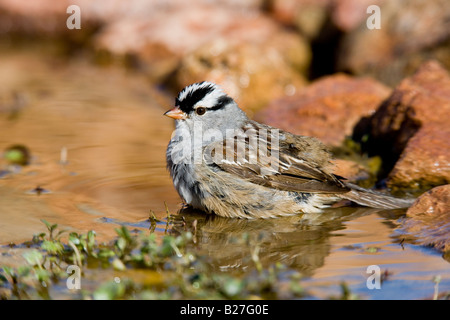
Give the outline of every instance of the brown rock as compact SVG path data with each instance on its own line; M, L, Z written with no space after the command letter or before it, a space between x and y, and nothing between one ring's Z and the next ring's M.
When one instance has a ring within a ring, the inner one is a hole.
M332 76L324 77L298 92L294 96L276 100L255 116L256 120L275 126L296 134L316 137L329 146L341 146L346 136L351 135L354 126L362 116L369 116L375 111L377 107L389 94L390 90L381 84L369 78L354 78L340 73Z
M88 0L77 0L87 15L95 17L106 24L97 37L97 45L116 53L139 52L141 48L150 44L157 44L165 46L167 50L181 56L193 50L210 41L234 25L244 20L250 20L260 15L259 10L260 0L255 0L243 2L228 0L218 2L203 0L182 1L174 0L161 1L157 0L131 0L125 4L121 1L99 0L94 3Z
M406 218L401 227L401 231L404 232L406 237L410 236L416 239L419 244L426 245L431 245L441 251L450 251L450 245L450 185L445 185L436 187L420 196L408 210L406 213Z
M372 153L381 155L384 161L384 168L386 172L390 172L388 178L388 185L392 187L421 188L443 184L450 182L450 130L448 122L450 118L450 75L436 62L428 62L419 69L415 75L403 81L370 119L365 121L369 124L364 133L369 139L364 147ZM359 131L358 136L364 136Z
M90 9L90 13L97 16L105 25L97 36L94 45L98 50L106 50L117 56L132 55L137 62L137 66L155 80L162 80L175 72L181 61L191 53L203 47L208 43L219 38L231 29L236 28L243 33L239 26L248 21L264 20L259 11L260 0L241 2L230 0L215 2L204 0L181 1L173 0L166 1L152 0L137 0L129 1L124 8L123 2L119 1L99 0L104 2L104 7L108 9L104 15L100 15L96 9L99 5L87 0L77 0L83 2L83 5ZM265 26L260 25L248 30L249 37L258 35L254 31ZM189 83L183 83L183 87Z
M317 37L323 27L326 20L330 13L330 4L333 0L304 0L300 1L296 0L272 0L266 9L275 20L288 26L297 28L299 31L309 39Z
M132 0L125 2L117 0L99 0L94 2L87 0L63 0L55 2L50 0L35 0L32 4L22 1L0 0L0 34L9 33L16 33L41 37L59 37L61 43L68 39L74 43L74 39L84 45L92 46L98 53L98 60L115 61L131 61L153 79L159 80L174 72L180 61L186 54L221 36L237 25L256 20L265 20L260 11L261 0L242 1L228 0L221 1L195 0L188 1L170 0ZM81 30L69 30L66 26L66 21L69 15L66 11L71 4L81 7ZM261 25L249 30L249 37L263 35L255 32ZM237 27L245 35L247 30ZM275 25L269 18L265 19ZM91 41L86 41L88 36Z
M405 149L397 162L388 177L388 185L392 187L404 187L418 189L449 183L450 181L450 126L440 126L440 129L428 125L420 129L408 142Z
M81 14L81 29L68 29L66 22L73 12L67 13L67 10L70 5L80 5L84 0L64 0L55 2L50 0L37 0L32 2L8 0L0 0L0 34L6 38L11 35L22 35L31 36L35 39L43 39L48 40L49 37L58 38L59 42L56 44L69 43L72 45L82 44L98 29L100 22L95 16L91 14L92 8L84 7L80 6Z
M411 75L425 61L434 58L450 69L450 7L447 0L433 0L429 1L417 0L410 1L385 1L380 5L381 13L381 29L368 29L365 20L357 28L345 35L339 55L338 62L338 70L346 70L358 75L369 75L389 85L396 85L404 78Z
M68 17L66 10L69 4L65 5L63 1L56 2L49 0L41 0L30 3L20 1L8 0L2 0L0 3L0 32L1 34L18 32L32 34L32 35L39 34L45 35L63 32L67 30L65 22L64 16Z
M284 24L295 27L303 34L310 38L316 38L326 25L327 20L331 20L332 24L342 31L347 32L356 28L364 21L368 18L367 9L370 5L380 5L386 0L271 0L267 6L267 11L278 21Z
M175 77L175 89L179 90L188 84L200 81L206 80L218 83L224 88L226 92L235 98L240 106L250 113L276 98L291 94L305 85L306 81L303 74L309 61L310 54L308 46L298 35L284 31L274 29L271 23L264 28L264 24L269 21L254 21L253 23L245 24L204 45L183 58ZM246 32L257 25L261 25L251 38L243 37L238 35Z
M284 96L285 92L304 85L305 81L304 76L310 60L310 49L305 40L299 35L284 29L260 11L261 0L242 2L231 0L217 2L204 0L182 1L144 1L135 0L130 4L133 9L124 11L120 1L107 7L111 13L101 19L107 24L96 38L96 48L105 49L117 55L132 54L138 62L138 66L156 80L168 78L168 83L176 92L192 82L207 80L219 83L248 110L257 108L275 97Z
M367 8L372 5L376 5L380 6L385 0L332 0L331 18L336 26L341 30L347 32L357 28L361 23L365 23L369 15L367 12Z
M340 176L345 178L348 182L357 183L361 181L366 181L370 179L371 175L369 171L362 165L350 160L336 159L332 161L335 166L333 173Z

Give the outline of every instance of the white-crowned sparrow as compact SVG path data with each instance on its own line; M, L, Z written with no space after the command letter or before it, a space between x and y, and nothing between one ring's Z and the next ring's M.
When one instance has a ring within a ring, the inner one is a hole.
M164 114L176 120L176 128L167 149L166 155L167 163L175 188L186 203L194 208L225 217L254 218L265 218L302 213L316 213L342 199L350 200L364 206L387 209L408 207L412 201L395 198L362 188L344 181L345 179L332 173L331 155L325 146L315 138L297 135L250 120L231 97L215 84L210 82L200 82L185 87L175 100L175 107Z

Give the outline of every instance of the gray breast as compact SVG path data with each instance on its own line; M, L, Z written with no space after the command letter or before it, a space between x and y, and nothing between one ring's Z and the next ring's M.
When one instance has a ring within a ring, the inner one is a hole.
M173 181L174 186L179 194L187 204L191 205L196 208L201 208L201 200L204 196L199 183L195 177L195 171L193 166L193 162L186 160L188 159L179 160L175 163L172 157L172 150L177 141L171 141L168 146L166 154L167 166Z

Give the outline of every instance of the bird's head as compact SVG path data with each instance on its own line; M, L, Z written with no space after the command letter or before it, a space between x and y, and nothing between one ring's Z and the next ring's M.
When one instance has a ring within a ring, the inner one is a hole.
M192 129L195 123L201 124L203 131L211 129L219 130L223 132L228 129L233 129L241 121L247 119L245 113L239 108L234 100L229 96L217 85L211 82L203 81L204 82L194 83L184 88L178 95L175 100L175 107L163 114L174 119L178 122L185 122Z

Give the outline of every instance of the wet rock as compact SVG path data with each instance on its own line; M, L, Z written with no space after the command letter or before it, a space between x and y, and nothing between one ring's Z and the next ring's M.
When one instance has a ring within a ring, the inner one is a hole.
M432 189L419 197L409 209L406 213L406 218L403 223L400 230L407 237L415 238L417 243L424 245L430 245L441 251L450 251L450 245L450 185L443 185Z
M389 173L387 182L390 187L416 189L450 183L450 129L448 122L450 115L450 75L439 63L432 61L422 65L418 71L411 77L404 80L397 86L392 94L379 108L373 116L360 122L355 129L355 138L368 142L363 143L363 148L369 151L369 155L378 154L382 156L384 171Z
M380 5L381 19L381 29L368 29L364 20L359 27L345 35L339 55L338 62L338 70L346 70L358 75L370 75L381 81L390 85L396 85L405 77L411 75L425 61L434 58L450 69L450 7L447 0L435 0L429 1L413 0L411 1L385 1Z
M316 137L326 144L335 147L341 146L347 136L351 135L354 126L362 117L371 115L382 101L389 95L390 91L387 87L369 78L356 78L341 74L325 77L317 81L290 97L279 99L273 102L255 116L256 120L275 126L296 134Z

